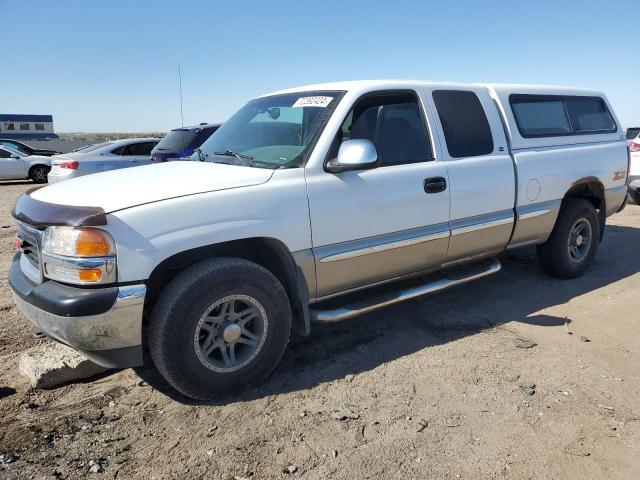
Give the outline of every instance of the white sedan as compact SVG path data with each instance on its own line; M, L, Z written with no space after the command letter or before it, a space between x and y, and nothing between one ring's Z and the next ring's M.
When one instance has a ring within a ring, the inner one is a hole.
M5 146L0 146L0 180L29 179L36 183L46 183L48 174L51 167L51 157L32 155L27 155L21 152Z
M632 201L638 205L640 205L640 128L629 128L626 132L626 137L628 141L630 154L629 185L629 193Z
M77 151L53 156L51 172L47 175L49 183L54 183L81 176L106 171L143 165L151 163L151 151L159 142L160 138L136 138L132 139L125 139L100 143Z

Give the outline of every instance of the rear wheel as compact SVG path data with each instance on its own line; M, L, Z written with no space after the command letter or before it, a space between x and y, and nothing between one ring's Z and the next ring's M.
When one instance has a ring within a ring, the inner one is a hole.
M50 167L42 165L39 165L32 168L29 173L29 178L35 183L41 184L42 183L47 183L47 177L50 170Z
M149 346L152 359L162 376L176 389L187 396L201 400L207 400L252 386L265 379L279 363L289 339L291 324L291 312L287 294L277 278L263 267L243 259L221 258L202 262L182 272L165 288L154 308L149 327Z
M553 230L548 240L537 247L538 257L543 270L548 274L554 277L566 279L573 278L580 276L588 269L594 258L600 238L600 226L597 213L592 204L586 200L578 198L567 198L564 202Z

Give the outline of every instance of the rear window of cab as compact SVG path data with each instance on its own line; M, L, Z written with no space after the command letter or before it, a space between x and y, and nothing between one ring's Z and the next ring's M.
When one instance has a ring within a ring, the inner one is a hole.
M617 132L617 126L603 99L599 97L581 96L531 95L514 94L509 97L510 104L521 136L525 138L534 138L609 133Z

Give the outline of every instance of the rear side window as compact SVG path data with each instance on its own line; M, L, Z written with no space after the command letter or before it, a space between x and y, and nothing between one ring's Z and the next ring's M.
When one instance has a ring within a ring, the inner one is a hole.
M602 99L595 97L572 97L565 100L571 123L574 132L586 133L587 132L610 132L616 130L616 126Z
M518 126L523 136L535 136L560 135L571 133L571 127L564 102L561 100L532 100L530 101L520 101L512 103L512 108L517 120Z
M510 95L510 102L519 132L524 138L577 135L595 133L611 133L618 129L603 100L598 97L564 96Z
M486 155L493 152L494 146L490 126L484 110L479 99L475 93L468 91L439 90L433 92L433 97L443 129L449 155L454 158L468 157Z
M125 147L121 154L121 155L126 156L147 156L151 154L151 151L155 145L156 147L157 142L147 142L143 143L131 144Z

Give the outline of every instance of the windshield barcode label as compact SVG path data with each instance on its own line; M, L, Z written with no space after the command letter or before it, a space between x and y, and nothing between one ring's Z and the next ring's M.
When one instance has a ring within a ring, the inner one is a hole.
M333 99L333 97L323 96L310 96L308 97L302 97L296 100L296 101L292 106L293 108L310 107L319 107L323 108L329 105Z

